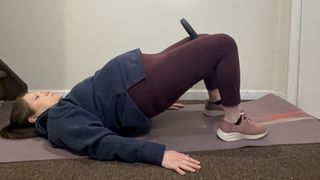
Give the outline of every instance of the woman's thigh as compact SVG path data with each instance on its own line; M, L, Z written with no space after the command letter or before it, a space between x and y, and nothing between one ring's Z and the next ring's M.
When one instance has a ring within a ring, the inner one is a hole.
M129 94L145 114L150 117L157 115L165 110L190 88L199 81L208 77L212 73L219 62L226 54L227 48L226 36L222 34L215 35L203 36L191 41L185 43L169 51L157 54L142 54L142 60L144 65L145 79L134 86L129 90Z

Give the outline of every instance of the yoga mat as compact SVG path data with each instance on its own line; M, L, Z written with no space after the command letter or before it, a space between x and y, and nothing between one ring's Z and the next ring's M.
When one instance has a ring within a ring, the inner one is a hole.
M293 144L316 143L320 143L320 122L315 118L311 116L284 100L274 95L267 95L257 100L248 102L241 104L247 112L248 116L255 120L268 125L269 134L264 138L260 140L242 140L231 142L224 142L217 138L216 132L223 117L207 117L202 114L203 104L198 104L186 105L183 109L175 111L167 111L154 118L152 130L146 135L137 138L159 143L166 144L167 149L172 149L183 152L217 150L239 148L249 146L264 146L282 144ZM88 158L85 156L79 156L72 154L65 150L51 147L50 143L44 139L40 138L32 138L24 140L7 140L0 138L0 162L28 161L37 160L59 159Z

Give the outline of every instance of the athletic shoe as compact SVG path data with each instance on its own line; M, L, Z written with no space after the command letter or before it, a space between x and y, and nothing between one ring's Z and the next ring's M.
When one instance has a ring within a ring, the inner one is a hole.
M243 113L242 113L238 121L234 124L230 123L226 121L221 122L220 127L217 132L217 136L221 139L225 141L233 141L243 139L258 139L262 138L267 135L268 132L266 127L264 125L254 122L248 117Z
M203 113L204 115L212 117L216 116L220 116L224 114L223 107L221 103L221 100L216 102L210 101L212 100L207 100Z

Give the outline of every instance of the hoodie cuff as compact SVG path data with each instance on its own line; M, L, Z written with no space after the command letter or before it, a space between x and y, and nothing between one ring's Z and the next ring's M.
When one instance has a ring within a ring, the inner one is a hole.
M144 146L142 157L142 161L149 163L154 164L161 166L165 149L165 145L153 143L147 142Z

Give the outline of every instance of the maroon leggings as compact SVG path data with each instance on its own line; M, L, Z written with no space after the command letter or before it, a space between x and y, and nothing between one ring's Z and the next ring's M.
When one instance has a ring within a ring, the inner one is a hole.
M234 106L240 104L240 72L237 46L233 38L225 34L217 34L215 35L203 35L191 41L190 38L186 38L169 47L160 53L154 54L142 54L142 60L144 65L145 79L141 81L129 89L128 93L142 111L147 117L151 117L155 116L169 108L175 102L190 88L200 80L204 80L207 90L219 89L223 106Z

